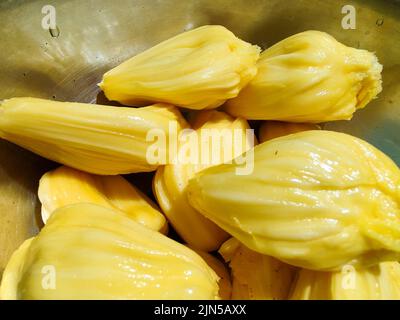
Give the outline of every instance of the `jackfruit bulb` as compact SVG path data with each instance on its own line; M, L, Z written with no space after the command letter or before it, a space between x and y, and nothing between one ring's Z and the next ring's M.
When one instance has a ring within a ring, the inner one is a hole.
M174 135L186 126L186 122L175 107L163 104L159 104L139 109L78 103L60 102L34 98L14 98L3 101L0 105L0 138L13 142L44 157L77 169L95 174L112 175L128 173L153 171L161 164L165 164L168 159L168 144L157 143L157 138L165 137L166 143ZM153 157L152 146L162 155L157 158Z
M222 245L219 252L230 265L232 276L232 300L283 300L287 299L295 273L295 268L276 259L269 256L263 255L249 249L243 245L236 238L231 238Z
M215 108L221 105L228 99L236 97L241 89L254 77L257 71L256 62L259 57L259 48L237 38L232 32L221 26L204 26L182 33L151 48L131 58L104 74L102 81L99 85L109 100L114 100L126 105L136 106L149 104L153 102L163 102L191 109Z
M37 237L14 254L5 271L0 291L2 299L37 299L41 300L54 299L178 299L218 299L218 277L199 255L190 249L159 233L144 227L127 217L107 208L93 204L77 204L63 207L55 211Z
M18 289L17 287L20 280L21 274L24 264L26 255L29 250L31 244L34 239L34 236L24 241L14 252L8 262L0 284L0 300L18 300Z
M382 90L381 81L381 75L382 67L374 54L365 50L357 49L345 46L326 33L317 31L306 31L292 36L281 41L264 51L261 55L257 65L258 71L256 76L240 93L238 97L228 101L226 111L232 115L255 120L279 120L293 122L310 122L314 123L338 120L346 120L351 119L354 112L362 108Z
M219 278L219 297L224 300L230 300L232 291L231 277L228 269L226 265L218 258L211 254L201 250L193 249L198 255L202 257L205 262L213 269Z
M121 176L100 176L87 173L64 166L62 166L43 175L39 183L38 195L42 205L41 211L43 222L46 223L51 214L57 209L63 206L78 203L92 203L116 210L126 215L144 226L156 231L166 233L168 228L165 218L154 203L145 195Z
M397 262L383 262L372 267L358 270L348 266L337 272L321 272L308 270L304 269L300 271L297 279L294 285L291 299L296 300L400 300L400 264Z
M323 270L335 270L346 264L365 267L387 260L397 260L400 256L400 171L394 162L381 152L363 140L342 133L319 130L313 130L293 134L267 141L254 148L254 169L249 175L236 175L236 164L225 164L205 169L196 175L189 183L187 188L188 198L191 205L252 250L272 256L290 264L308 269Z
M153 186L156 197L165 215L178 234L190 245L195 248L209 252L218 249L229 236L226 232L221 229L213 222L191 207L187 200L186 187L189 180L196 173L210 166L230 161L251 148L254 144L254 136L248 134L250 129L246 120L233 118L222 112L211 110L201 112L191 119L191 124L196 130L189 131L180 144L175 164L169 164L158 169L155 176Z

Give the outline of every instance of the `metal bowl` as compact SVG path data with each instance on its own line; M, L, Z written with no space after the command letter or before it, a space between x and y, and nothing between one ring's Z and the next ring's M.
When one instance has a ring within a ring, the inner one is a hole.
M241 38L265 48L292 34L311 29L326 31L347 45L374 51L384 66L383 79L383 93L364 109L356 113L353 120L328 123L325 128L346 132L365 139L380 148L400 165L400 2L392 0L352 0L350 4L356 9L356 29L343 29L342 24L344 2L336 0L188 0L184 1L176 0L58 0L50 1L56 12L56 26L51 29L43 28L42 22L46 15L47 0L0 0L0 99L18 96L30 96L69 101L92 102L105 102L96 85L103 73L126 59L167 38L189 29L206 24L222 24ZM0 273L11 252L26 238L39 230L35 213L37 209L36 190L39 176L48 166L47 162L5 142L0 143Z

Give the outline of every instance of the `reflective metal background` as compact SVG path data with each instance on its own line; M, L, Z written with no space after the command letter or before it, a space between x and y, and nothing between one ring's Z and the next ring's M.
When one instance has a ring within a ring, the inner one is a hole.
M30 96L72 101L95 102L99 91L96 85L104 72L129 57L165 39L188 29L205 24L222 24L243 39L259 45L264 48L292 34L309 29L315 29L328 32L347 45L375 51L384 67L384 89L379 98L357 113L352 121L327 124L326 128L348 132L366 139L384 151L400 165L400 1L380 0L339 1L329 0L197 0L106 0L0 1L0 99L18 96ZM27 161L12 161L13 165L6 165L9 144L0 143L0 205L0 210L20 212L3 190L12 185L35 191L37 180L30 184L21 181L31 181L36 175L36 160L27 153L17 152L13 156ZM51 33L41 27L42 14L41 9L47 3L56 7L58 32ZM346 4L355 5L357 12L357 30L343 30L341 26L341 7ZM34 201L24 194L23 199Z

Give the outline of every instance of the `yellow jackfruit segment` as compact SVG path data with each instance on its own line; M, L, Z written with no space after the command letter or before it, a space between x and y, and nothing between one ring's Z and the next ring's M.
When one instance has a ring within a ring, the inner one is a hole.
M0 137L19 145L44 157L80 170L96 174L111 175L127 173L154 171L161 163L151 163L148 158L148 150L155 142L150 139L146 139L152 130L163 131L168 142L171 127L178 131L187 125L177 109L172 106L160 104L138 109L78 103L61 102L32 98L12 98L0 103ZM160 153L168 153L168 143L160 144Z
M275 257L290 264L308 269L323 270L335 270L346 264L353 264L359 266L368 266L387 260L396 260L400 255L400 169L387 156L366 142L346 134L320 130L297 133L267 141L254 148L254 171L248 175L236 175L236 164L226 164L206 169L197 174L188 184L187 191L190 204L200 212L254 251Z
M226 110L229 114L255 120L279 120L293 122L310 122L314 123L338 120L346 120L351 119L354 112L362 108L382 91L381 80L382 67L373 53L366 51L345 46L326 33L317 31L306 31L287 38L269 48L262 53L257 64L258 70L256 77L240 92L239 96L228 101Z
M155 231L149 230L125 216L107 208L92 204L76 204L63 207L54 212L38 236L31 241L30 245L16 252L5 271L1 292L3 297L22 299L157 299L218 299L218 276L195 252Z
M25 257L27 253L34 238L31 238L24 241L21 245L12 255L8 263L5 271L3 276L1 280L0 291L0 300L17 300L18 286L21 277L21 273L24 265Z
M149 104L153 102L163 102L192 109L215 108L223 104L226 100L237 96L240 90L255 76L257 69L255 65L260 53L259 48L237 38L232 32L221 26L204 26L180 34L153 47L133 57L104 74L100 86L109 100L116 100L123 104L136 106Z
M288 298L290 288L295 272L295 268L268 256L260 254L247 248L234 238L231 238L222 245L219 252L230 265L232 276L232 300L283 300Z
M232 287L230 274L228 269L224 263L216 257L204 251L193 249L196 253L202 257L205 262L209 265L209 267L213 269L220 279L218 283L219 285L219 295L221 299L226 300L231 300Z
M190 245L195 248L206 251L212 251L218 249L223 242L228 238L228 234L191 207L187 200L186 186L190 178L200 171L210 166L230 161L252 147L254 143L254 135L246 135L246 130L250 129L246 120L242 119L235 119L222 112L214 111L202 111L191 120L192 127L197 131L188 131L186 138L179 146L177 160L182 159L174 164L163 166L157 170L154 180L153 189L159 204L170 223L181 237ZM210 143L202 143L203 139ZM188 155L186 161L184 155Z
M293 123L277 121L264 121L261 125L259 129L259 141L260 143L279 137L299 132L310 130L317 130L321 128L316 124L304 123Z
M400 300L400 264L397 262L383 262L379 264L369 268L357 270L349 267L337 272L320 272L308 270L301 270L296 281L291 295L291 299L298 300Z
M81 171L63 166L45 174L41 179L39 185L38 195L42 205L41 211L44 224L52 213L57 209L66 205L81 203L91 203L96 204L119 211L146 227L166 234L168 228L165 218L152 201L145 195L121 176L101 176L89 174Z

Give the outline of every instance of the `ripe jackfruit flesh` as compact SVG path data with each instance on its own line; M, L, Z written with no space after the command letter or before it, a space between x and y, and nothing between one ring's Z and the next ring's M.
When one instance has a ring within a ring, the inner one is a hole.
M366 51L345 46L326 33L317 31L306 31L287 38L269 48L262 53L257 64L258 70L256 77L241 91L238 97L228 101L226 110L229 114L255 120L279 120L293 122L310 122L314 123L338 120L346 120L351 119L354 112L364 107L382 90L381 81L381 75L382 67L373 53Z
M24 264L26 255L34 238L35 237L25 240L14 252L8 262L3 276L1 280L0 291L0 300L17 300L18 288L17 289L18 284L21 279L21 273L23 269Z
M259 48L237 38L232 32L221 26L204 26L193 30L182 33L151 48L133 57L104 74L100 86L109 100L114 100L126 105L136 106L149 104L153 102L163 102L192 109L216 108L221 105L228 99L236 97L241 89L254 77L257 71L256 62L259 57Z
M121 176L100 176L87 173L64 166L46 173L41 179L39 185L38 195L42 205L41 211L44 224L53 212L57 209L66 205L81 203L91 203L96 204L119 211L146 227L150 229L164 233L167 233L167 226L166 219L151 200L139 190Z
M214 271L195 252L155 231L149 230L125 216L105 207L92 204L76 204L59 208L52 215L37 237L16 252L6 269L1 289L2 297L22 299L170 299L218 299L218 278Z
M400 257L400 171L394 162L381 152L366 142L346 134L320 130L312 130L285 136L262 143L254 148L254 171L248 175L236 175L236 164L225 164L206 169L196 175L189 183L187 188L188 198L191 205L252 250L277 258L292 265L315 270L336 270L345 264L352 264L358 267L366 267L387 260L395 260Z
M32 151L44 157L80 170L96 174L111 175L138 172L154 171L161 163L149 163L147 156L148 148L156 142L146 139L151 129L164 132L168 142L169 128L174 127L178 131L187 124L177 109L172 106L160 104L138 109L78 103L59 102L33 98L11 98L0 104L0 137ZM166 153L169 145L165 144L160 152Z
M204 261L208 264L210 268L212 268L220 279L218 283L219 285L219 297L224 300L231 300L232 287L230 274L228 269L224 263L216 257L211 254L201 250L193 249L198 255L202 257Z
M259 129L259 141L260 143L279 137L299 132L310 130L317 130L321 128L318 125L309 123L293 123L277 121L264 121L261 125Z
M288 298L289 293L295 272L295 268L269 256L263 255L249 249L242 245L236 238L231 238L222 245L219 252L230 265L232 276L232 300L283 300Z
M291 299L296 300L400 300L400 264L397 262L384 262L369 268L357 270L358 269L345 268L341 271L335 272L321 272L308 270L304 269L299 272L298 278L295 283L293 291L291 295Z
M187 200L186 187L189 180L196 173L210 166L229 161L251 148L254 144L254 136L246 136L246 131L249 127L247 121L243 119L235 119L224 113L213 110L209 111L202 111L191 120L192 125L197 131L189 131L184 141L180 144L175 164L170 164L158 168L154 180L153 189L159 204L170 223L181 237L192 247L209 252L218 249L223 242L227 239L229 235L208 219L191 207ZM203 139L211 143L202 143Z

